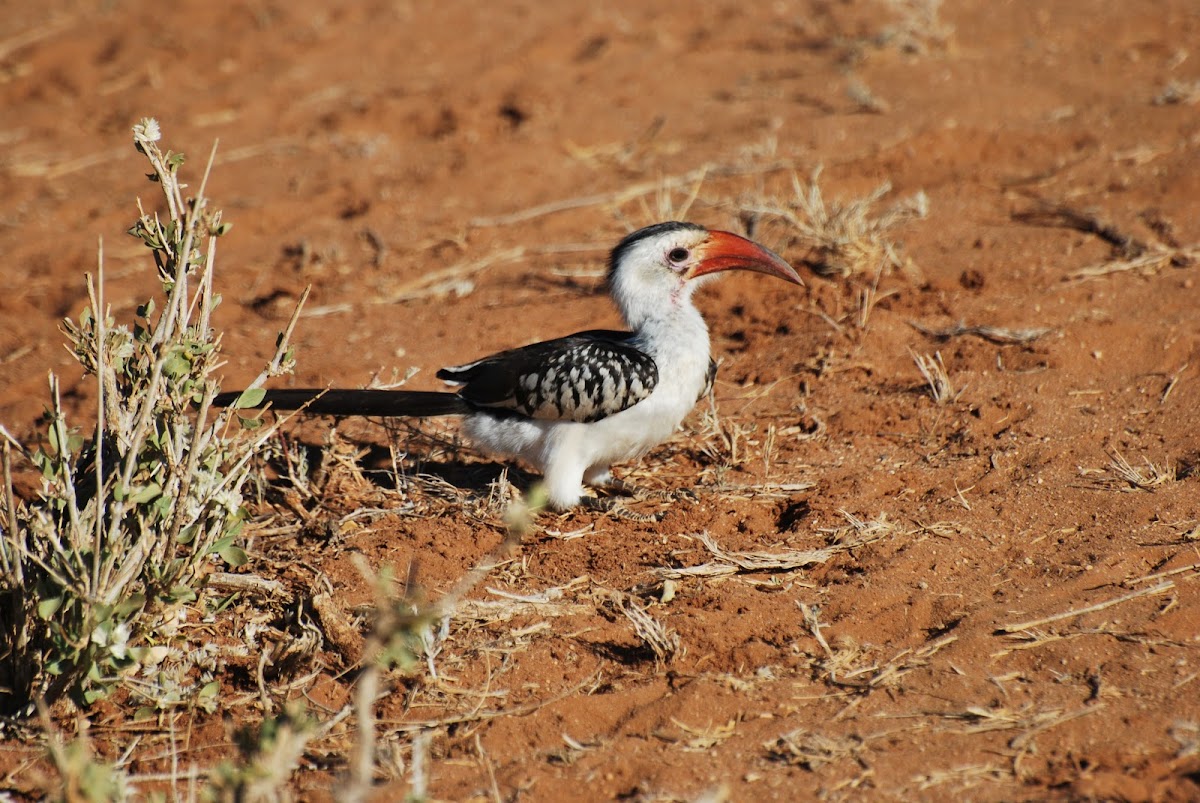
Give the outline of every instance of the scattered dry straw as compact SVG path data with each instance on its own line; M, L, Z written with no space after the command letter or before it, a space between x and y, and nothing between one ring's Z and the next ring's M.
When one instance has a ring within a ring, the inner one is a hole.
M957 400L965 388L955 390L953 383L949 376L939 351L932 356L918 353L909 349L910 355L926 383L931 397L936 404L943 405L951 403Z
M614 590L610 595L614 606L630 621L637 636L653 653L658 664L666 664L678 655L682 655L683 651L679 635L673 629L654 618L638 603L629 595Z
M1081 469L1081 474L1090 478L1092 487L1105 490L1117 490L1126 492L1153 491L1159 486L1177 480L1175 467L1168 465L1158 465L1143 457L1144 466L1136 466L1130 463L1120 451L1113 449L1109 453L1110 463L1102 469Z
M808 550L787 549L776 551L733 551L724 549L705 531L695 536L712 555L714 560L697 566L680 568L659 568L654 571L660 578L676 580L691 577L711 577L726 576L746 572L765 572L788 571L823 563L842 550L835 548Z
M928 199L922 191L899 201L877 214L873 214L873 207L892 190L891 184L886 182L866 196L845 203L836 201L827 204L818 181L822 169L818 166L807 184L793 174L794 197L787 203L764 203L751 207L748 211L781 220L795 241L812 249L811 267L820 275L843 277L875 271L881 264L907 270L913 267L901 258L895 246L885 235L891 229L902 223L925 217L928 213Z

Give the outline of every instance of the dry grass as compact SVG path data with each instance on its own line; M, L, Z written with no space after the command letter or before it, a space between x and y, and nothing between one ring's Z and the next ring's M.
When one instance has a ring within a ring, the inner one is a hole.
M1200 80L1192 81L1185 81L1171 80L1153 100L1154 105L1192 105L1200 102Z
M764 743L763 747L770 759L800 766L812 772L817 772L829 764L847 760L854 760L867 767L863 756L865 748L864 740L856 736L843 736L833 737L814 732L804 728L800 728L788 732L774 739Z
M554 201L506 214L471 219L470 225L474 227L502 227L568 211L598 206L616 208L631 202L641 203L644 198L651 196L661 199L666 195L678 191L690 192L693 187L707 179L728 177L757 176L789 168L791 163L785 161L764 163L739 164L710 162L685 172L630 184L621 189Z
M886 0L886 4L895 16L895 21L885 26L875 41L878 45L895 47L906 53L921 55L943 51L947 48L955 29L941 18L942 0Z
M1081 469L1079 473L1090 481L1091 487L1104 490L1115 490L1127 492L1153 491L1162 485L1173 482L1178 478L1174 466L1156 464L1143 456L1143 465L1137 466L1129 462L1120 451L1113 449L1109 453L1109 464L1101 469Z
M1000 766L987 764L957 766L942 770L934 770L915 776L914 782L918 791L926 791L940 787L951 787L958 793L971 789L984 782L1000 782L1010 780L1013 776L1011 770Z
M791 571L825 562L840 550L831 548L811 550L747 551L735 551L725 550L705 531L694 536L713 556L713 560L696 566L680 568L660 568L655 570L655 574L662 579L678 580L686 578L727 576L744 572L768 572Z
M915 352L910 349L909 352L928 388L930 396L936 405L946 405L957 401L965 387L956 390L943 361L940 352L935 352L932 356Z
M896 202L879 213L874 212L875 205L891 192L891 183L884 183L867 196L847 202L836 201L827 203L819 184L821 169L817 168L807 184L793 174L793 197L785 202L765 202L748 206L748 211L781 222L786 235L796 244L810 248L812 253L808 262L819 275L845 277L875 272L881 265L910 272L916 268L900 256L898 249L887 235L890 230L905 222L923 218L928 214L928 200L923 191Z
M650 615L648 611L629 595L613 591L611 595L612 602L618 611L624 615L631 624L635 634L639 639L655 656L656 663L664 665L685 652L678 633Z
M1046 624L1073 618L1090 613L1098 612L1134 599L1162 594L1174 588L1174 583L1168 580L1159 582L1153 586L1134 591L1106 601L1085 607L1076 608L1032 620L1000 626L996 631L997 634L1014 634L1032 630Z

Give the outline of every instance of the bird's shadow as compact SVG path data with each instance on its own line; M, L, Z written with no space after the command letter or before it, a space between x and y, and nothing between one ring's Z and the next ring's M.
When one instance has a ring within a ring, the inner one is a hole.
M364 478L379 488L391 491L404 486L414 477L433 478L466 495L484 496L503 478L524 495L539 477L511 464L471 459L459 449L446 450L440 458L427 457L418 450L409 451L400 457L395 449L380 443L348 438L346 442L355 448L354 461ZM312 479L323 464L328 472L338 463L324 455L329 451L329 445L304 438L293 441L293 448L301 448L310 467L308 479ZM272 459L272 467L280 478L286 478L290 471L280 458Z
M622 665L632 667L654 662L655 654L650 648L642 644L632 645L609 640L590 642L589 647L597 656Z
M524 494L538 477L514 465L488 461L474 461L459 457L437 460L411 455L401 468L402 473L409 475L422 475L436 477L460 491L474 495L487 495L488 489L503 478ZM391 450L383 445L364 445L365 453L358 459L366 477L376 484L386 488L396 488L396 468Z

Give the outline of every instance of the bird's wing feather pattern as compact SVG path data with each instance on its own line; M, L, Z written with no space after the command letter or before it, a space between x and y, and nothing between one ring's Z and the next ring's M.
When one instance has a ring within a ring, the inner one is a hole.
M438 378L461 385L458 395L477 407L510 412L536 419L583 422L597 421L631 407L650 395L658 381L658 368L653 358L630 343L632 333L604 330L592 330L503 352L466 365L445 368L438 372Z

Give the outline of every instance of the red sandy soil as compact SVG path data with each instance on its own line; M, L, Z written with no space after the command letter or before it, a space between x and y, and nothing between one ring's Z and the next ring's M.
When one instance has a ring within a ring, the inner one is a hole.
M722 366L715 393L724 440L695 412L680 435L626 472L659 488L696 488L658 523L640 524L589 513L542 517L513 558L469 593L484 602L564 587L554 603L455 619L434 663L390 677L380 716L379 800L398 799L411 787L415 723L429 722L425 776L433 799L579 799L1200 800L1200 478L1200 366L1196 250L1200 231L1200 7L1193 0L946 3L932 26L912 13L918 2L495 3L147 2L84 3L9 3L0 22L0 422L28 442L39 438L48 369L63 375L68 413L85 423L95 397L62 345L60 318L79 313L102 236L110 304L126 320L155 285L144 247L126 235L139 196L158 202L128 131L141 116L156 116L194 183L219 137L208 194L234 225L217 255L228 386L255 376L304 286L314 289L298 328L296 384L355 386L420 367L409 387L436 388L433 370L493 350L619 321L598 285L605 250L626 232L681 207L696 181L669 182L708 166L689 218L739 230L755 205L786 203L817 166L826 200L862 198L887 180L894 188L875 210L924 190L930 214L888 231L906 268L882 273L865 325L859 312L874 275L823 278L804 268L811 250L776 225L758 233L806 273L804 290L752 276L728 278L700 298ZM442 478L447 498L390 514L344 519L381 487L343 468L304 514L333 526L300 530L295 510L266 502L259 511L288 535L255 538L247 571L280 578L302 597L324 576L345 616L373 597L350 557L417 572L426 596L437 598L500 544L500 518L475 516L500 466L413 440L407 469ZM135 724L120 695L90 714L95 749L114 761L138 738L126 769L134 776L168 772L167 752L202 773L233 753L231 733L263 716L253 669L266 642L251 640L250 656L227 660L217 712ZM816 549L847 536L848 516L895 527L810 569L678 579L672 596L652 587L656 569L706 563L700 532L730 550ZM290 696L325 720L353 694L355 655L328 632L315 655L269 679L277 701ZM353 717L306 750L288 787L296 799L333 798L354 738ZM56 782L37 745L14 737L2 749L3 785L35 798ZM626 591L680 639L675 655L657 661L612 600ZM969 333L938 341L916 330L955 325L1049 329L1030 343L1000 343ZM909 353L940 354L958 397L935 404ZM193 637L238 646L255 608L234 605ZM1047 211L1058 207L1092 217L1131 241L1124 249ZM348 422L338 428L351 443L388 444L380 423ZM1112 471L1121 456L1151 480L1139 489ZM324 444L329 419L299 429L308 444ZM430 275L448 268L452 287L428 293ZM63 708L56 721L71 734L79 721Z

